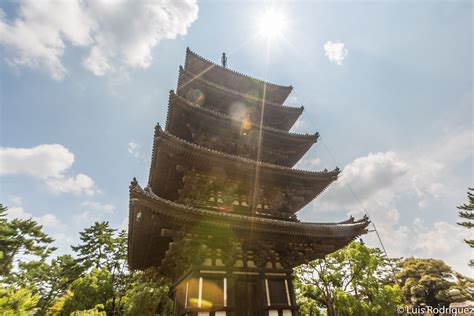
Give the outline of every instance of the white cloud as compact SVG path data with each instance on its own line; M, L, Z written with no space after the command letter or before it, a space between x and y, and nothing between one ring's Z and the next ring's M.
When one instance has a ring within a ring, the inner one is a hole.
M82 203L82 207L93 211L101 211L107 213L114 213L115 207L114 205L106 203L102 203L94 201L87 201Z
M67 234L58 232L49 233L51 234L49 235L55 240L55 244L59 243L58 242L63 244L67 247L68 251L70 249L70 245L75 244L76 242L75 238L72 237L71 234Z
M312 129L310 125L304 120L300 116L291 129L291 132L300 133L308 133L308 131Z
M134 157L143 165L147 168L148 168L148 161L149 161L143 150L141 145L134 142L129 142L128 145L128 152Z
M124 230L128 231L129 219L129 218L127 215L122 221L119 228L120 230Z
M51 177L59 177L67 169L72 166L74 159L74 155L66 148L58 144L45 144L30 148L6 148L0 147L0 175L11 175L24 174L36 177L44 178Z
M284 104L286 106L300 107L302 104L301 100L294 94L290 94L285 101Z
M33 218L39 223L39 224L45 227L48 227L57 226L61 223L60 220L53 214L49 213L42 216Z
M398 222L399 218L400 218L400 214L398 210L396 209L390 209L387 213L387 215L388 219L394 222Z
M12 220L16 218L23 219L31 219L35 220L38 224L43 226L44 227L54 227L58 226L62 223L61 222L54 214L48 213L38 217L33 216L32 214L26 211L25 211L23 207L10 207L12 208L8 208L7 215L8 220Z
M12 64L44 69L48 71L52 78L60 80L65 76L66 70L60 61L66 46L65 40L75 46L82 46L87 45L91 42L90 31L92 22L81 7L79 1L23 1L20 6L18 18L11 22L7 21L3 12L0 18L0 43L11 49L12 53L8 60Z
M46 184L48 188L51 192L55 194L70 193L77 195L85 194L84 195L92 196L100 192L92 179L88 176L84 174L79 174L74 177L63 177L50 178L46 179Z
M128 152L133 156L138 159L142 159L144 158L144 154L142 153L142 149L141 145L138 144L133 142L129 142L128 145Z
M438 204L452 195L458 197L455 193L466 188L452 188L450 178L451 170L467 159L472 159L472 130L456 130L436 139L436 144L428 144L404 154L392 152L372 154L355 159L343 169L340 179L329 187L315 203L315 212L323 212L334 210L345 210L357 217L368 211L380 234L390 257L408 256L441 258L460 272L466 273L468 261L472 255L462 239L471 238L468 230L455 224L444 221L429 222L430 217L424 218L421 209ZM381 246L374 233L362 237L370 246ZM415 208L400 214L399 203L406 209L408 199L415 202ZM409 218L416 214L412 224L400 223L401 218ZM351 186L361 203L353 196L346 183ZM455 204L451 202L454 214Z
M436 222L430 225L426 225L422 220L417 220L417 225L413 226L400 225L396 223L391 224L378 220L377 227L390 257L407 257L412 256L426 258L438 258L442 259L454 267L456 271L466 274L471 272L467 265L468 261L472 258L472 253L467 244L465 244L464 239L472 238L470 231L458 225L449 223L442 221ZM379 241L374 233L370 233L362 237L370 247L380 247Z
M83 66L98 76L114 72L117 65L146 68L152 63L152 50L162 39L172 39L179 35L185 35L189 26L197 19L198 7L195 0L170 1L111 1L75 0L63 1L45 0L43 1L21 1L18 16L13 20L7 20L4 11L0 12L0 43L8 48L7 61L13 65L21 65L45 70L56 80L62 80L67 72L61 60L65 50L69 45L89 48L89 53L83 59Z
M6 148L0 147L0 175L26 175L38 178L44 181L50 191L54 193L67 193L93 195L99 192L93 180L88 176L84 174L80 174L70 177L64 174L74 164L74 154L62 145L56 144L44 144L30 148Z
M364 157L357 158L345 167L339 179L327 189L316 202L317 210L320 211L340 209L348 209L358 213L362 213L362 207L350 190L349 185L367 209L372 210L388 210L392 208L395 201L407 198L416 198L419 208L424 208L449 195L452 189L447 186L446 180L450 170L459 162L472 157L473 137L473 129L467 129L452 132L438 139L435 145L428 145L406 154L400 154L393 152L370 154ZM441 142L443 146L439 146Z
M22 205L23 201L23 200L20 196L10 195L9 198L9 203L10 201L11 205L13 205L17 206Z
M298 169L313 170L317 168L315 167L319 167L321 162L320 158L308 159L303 158L293 167Z
M16 218L23 219L27 219L32 218L32 214L25 211L23 207L9 207L7 213L7 218L11 220Z
M345 48L345 44L340 42L336 42L328 41L324 46L325 55L329 58L330 61L337 64L338 65L342 65L343 61L347 56L349 52L347 48Z
M462 241L465 239L472 238L472 234L470 234L469 230L458 225L444 222L435 222L432 228L422 231L417 237L416 250L427 256L439 255L441 253L448 253L457 248L462 253L463 251L468 252L468 246Z
M86 68L92 72L97 76L102 76L106 74L112 68L106 56L104 56L103 52L96 47L93 47L90 52L89 56L83 60L83 64L85 68Z
M420 228L419 229L424 227L424 220L418 217L416 217L413 222L413 224L416 228Z
M77 215L73 217L85 225L86 225L96 221L101 221L108 217L115 212L115 206L111 204L107 203L102 203L95 201L86 201L81 204L82 211Z
M355 193L365 206L374 209L387 206L391 204L396 196L393 187L402 177L408 173L409 169L408 165L403 161L393 152L370 154L364 157L358 158L344 168L339 180L330 186L320 199L316 201L317 209L321 211L328 211L336 209L349 209L356 211L362 212L361 206L355 198L348 186L350 186Z

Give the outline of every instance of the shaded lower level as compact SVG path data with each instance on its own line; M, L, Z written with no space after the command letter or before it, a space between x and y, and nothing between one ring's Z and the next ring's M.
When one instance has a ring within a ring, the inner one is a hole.
M265 271L261 272L217 270L205 270L201 269L190 273L179 281L175 288L175 306L174 315L199 316L283 316L298 316L295 300L291 274L291 270L284 272L273 272Z

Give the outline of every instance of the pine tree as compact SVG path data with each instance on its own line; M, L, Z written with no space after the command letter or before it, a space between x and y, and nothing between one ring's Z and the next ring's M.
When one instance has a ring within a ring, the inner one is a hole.
M15 263L19 263L20 257L34 256L42 260L48 257L56 248L49 246L54 240L42 231L42 226L37 224L32 218L26 220L20 219L15 219L8 221L5 219L8 209L1 204L0 205L0 275L5 277L9 275Z
M78 261L82 263L85 267L89 268L93 267L98 269L101 268L106 268L111 272L113 264L113 255L115 252L115 241L114 234L116 230L110 227L108 222L104 221L102 222L95 222L93 226L84 229L84 231L79 233L82 244L75 246L71 246L72 250L78 254Z
M81 244L71 248L78 254L78 261L85 265L85 269L99 270L107 274L107 279L110 284L111 289L110 304L105 307L112 313L119 311L123 305L122 299L125 295L127 290L131 285L134 274L128 271L127 258L127 234L124 230L117 232L117 230L110 227L108 222L95 222L93 226L85 229L80 234ZM93 305L88 307L93 308Z
M467 193L468 197L468 203L461 205L457 207L460 211L459 212L459 217L464 220L462 221L457 224L466 227L470 229L474 227L474 188L469 188ZM469 239L471 240L465 240L466 243L472 248L474 248L474 239ZM469 266L474 267L474 260L470 259Z

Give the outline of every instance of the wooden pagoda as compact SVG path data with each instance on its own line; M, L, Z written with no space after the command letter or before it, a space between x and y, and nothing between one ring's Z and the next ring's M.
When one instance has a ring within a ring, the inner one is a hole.
M167 119L164 130L158 124L155 129L151 167L148 184L145 188L140 187L135 179L131 182L128 248L128 259L131 269L152 270L173 281L175 297L174 315L220 316L224 315L247 316L261 315L278 316L298 315L292 282L292 268L337 250L365 232L369 222L366 217L357 221L352 218L339 223L308 223L297 220L296 212L315 198L331 183L337 179L339 169L317 172L292 169L294 165L318 139L318 134L300 134L288 132L304 109L282 105L293 88L258 80L213 63L187 49L184 69L180 66L177 91L170 91Z

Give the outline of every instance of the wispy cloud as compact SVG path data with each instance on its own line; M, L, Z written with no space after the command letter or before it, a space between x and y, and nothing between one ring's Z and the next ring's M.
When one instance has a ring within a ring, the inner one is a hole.
M304 169L313 170L320 166L321 162L321 159L319 158L309 159L303 158L293 167L299 169Z
M83 66L97 76L115 72L117 67L122 66L148 68L152 61L152 50L162 39L172 39L179 35L185 35L189 26L197 19L198 7L195 0L165 1L109 1L105 2L88 0L82 1L76 0L62 1L44 0L42 1L21 1L16 19L8 20L5 13L0 8L0 43L8 48L7 60L12 65L18 65L41 69L47 71L53 79L62 80L67 72L61 59L68 45L90 49L88 53L83 59Z
M10 195L8 198L8 199L12 206L13 205L14 205L18 206L23 204L23 200L22 197L15 195Z
M134 157L141 163L145 165L147 165L149 160L145 154L141 145L132 141L128 143L127 148L128 152Z
M114 205L107 203L103 203L95 201L86 201L81 204L82 211L78 215L74 216L76 220L84 224L89 224L98 221L103 220L110 217L110 215L114 213L116 209Z
M23 207L17 206L8 208L7 214L7 218L11 220L16 218L23 219L31 219L35 220L39 224L45 227L55 227L60 225L61 221L53 214L49 213L39 216L34 216L30 213L26 211Z
M345 44L341 42L336 42L328 41L324 46L325 55L329 58L330 61L338 65L342 65L344 60L348 55L349 51L346 47L345 49Z
M128 145L128 151L131 155L140 160L144 158L144 154L143 154L141 145L138 144L134 142L129 142Z
M114 213L115 207L114 205L107 203L102 203L94 201L86 201L82 203L82 207L85 208L89 210L102 212L111 214Z

